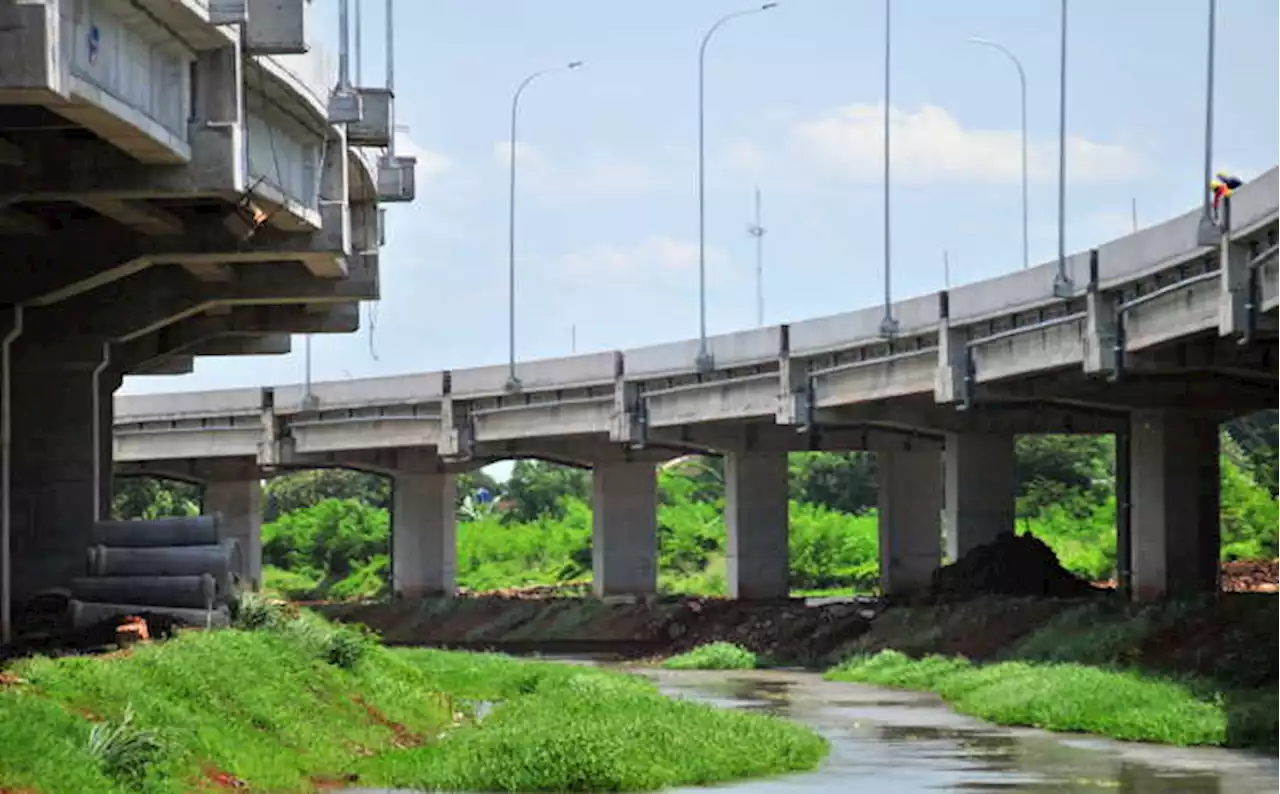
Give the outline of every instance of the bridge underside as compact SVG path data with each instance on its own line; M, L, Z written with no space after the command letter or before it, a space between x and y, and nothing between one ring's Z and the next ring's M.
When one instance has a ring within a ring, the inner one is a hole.
M876 452L878 468L882 590L905 595L925 589L938 565L1015 528L1015 438L1021 434L1057 433L1114 434L1117 439L1118 503L1131 506L1118 512L1122 575L1140 599L1216 589L1219 551L1219 426L1226 420L1276 405L1276 338L1261 338L1248 345L1204 333L1131 356L1119 376L1091 377L1067 370L1045 372L1036 377L984 384L965 408L936 403L933 393L822 410L807 427L783 426L768 418L703 423L651 430L644 446L619 444L604 433L478 443L467 460L449 459L432 445L295 455L287 465L265 468L253 457L158 460L122 465L118 469L217 483L217 504L258 504L260 478L297 468L344 465L394 476L393 580L396 591L406 595L445 594L454 591L454 475L503 458L531 457L593 469L593 569L597 595L656 593L657 586L656 465L691 452L725 456L727 576L730 595L741 599L772 599L788 597L788 453L810 450Z
M0 585L6 632L12 603L81 574L92 521L108 513L111 495L113 394L126 375L188 373L196 356L288 354L292 333L350 333L358 328L359 302L378 298L379 209L373 176L342 127L328 123L324 106L277 65L242 48L236 37L210 22L205 4L171 4L172 19L142 13L122 18L115 8L90 0L95 25L119 45L90 56L59 41L84 22L57 3L19 5L0 27L0 295L0 412L5 430L4 572ZM175 68L153 68L143 76L117 63L128 46ZM301 14L298 2L262 6L262 14ZM270 137L274 166L263 174L262 136ZM74 51L69 63L45 54ZM111 84L128 72L132 84Z

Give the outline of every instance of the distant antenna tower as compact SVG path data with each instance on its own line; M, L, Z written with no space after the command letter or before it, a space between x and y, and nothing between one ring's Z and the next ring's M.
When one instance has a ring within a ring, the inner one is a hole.
M755 191L755 221L747 230L749 235L755 238L756 242L756 313L757 327L762 327L764 323L763 263L763 240L766 230L762 225L761 198L761 190L756 186Z

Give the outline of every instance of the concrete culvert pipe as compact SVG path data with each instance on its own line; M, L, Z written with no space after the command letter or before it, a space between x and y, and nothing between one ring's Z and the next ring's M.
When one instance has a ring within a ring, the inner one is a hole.
M153 520L107 520L94 522L92 535L93 543L110 547L125 547L140 548L177 546L216 545L222 540L222 523L217 515L203 515L199 516L161 519Z
M150 613L164 615L191 627L227 627L230 623L229 610L225 607L217 607L211 610L187 608L179 608L147 605L102 603L74 600L70 602L70 620L74 629L81 629L120 617Z
M71 589L77 600L108 603L141 604L170 607L206 609L229 598L230 594L220 592L220 581L224 587L228 579L218 580L207 574L188 576L135 576L83 577L72 580Z
M186 576L208 574L220 579L243 571L239 542L233 538L229 538L216 545L153 547L149 548L108 546L100 545L90 548L90 576Z

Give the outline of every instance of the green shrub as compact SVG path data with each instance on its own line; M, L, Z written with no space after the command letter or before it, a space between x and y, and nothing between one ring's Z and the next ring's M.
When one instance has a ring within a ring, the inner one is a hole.
M664 661L663 667L678 670L691 670L698 669L713 670L752 669L760 666L760 660L757 654L740 646L726 642L715 642L700 646L686 653L674 656Z
M137 786L145 779L150 769L163 755L164 746L155 732L139 728L133 723L134 713L131 705L127 705L121 718L117 721L105 721L94 726L91 730L87 745L88 754L98 763L105 775L126 785Z
M280 605L269 600L263 595L247 592L241 594L232 606L232 626L246 630L263 630L279 628L286 620L285 609Z
M1007 662L977 666L963 659L930 656L916 661L896 651L884 651L873 656L853 657L827 673L829 679L936 692L959 711L997 724L1029 726L1058 731L1087 732L1122 740L1150 741L1179 745L1223 745L1228 742L1227 715L1221 698L1207 700L1197 697L1198 688L1132 671L1068 663L1050 664Z

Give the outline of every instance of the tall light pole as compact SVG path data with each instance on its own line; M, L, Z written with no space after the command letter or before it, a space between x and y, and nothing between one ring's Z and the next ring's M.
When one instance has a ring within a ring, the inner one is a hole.
M1065 239L1066 144L1066 98L1067 76L1067 0L1061 0L1060 79L1059 122L1058 225L1058 264L1053 286L1053 292L1056 297L1065 299L1071 296L1073 285L1066 268Z
M891 253L890 242L891 234L890 189L891 168L890 155L890 98L891 55L890 0L885 0L884 5L885 16L884 33L884 75L883 148L884 170L883 200L884 236L883 246L884 258L884 313L879 330L882 337L890 338L897 334L899 324L892 315L891 264Z
M1208 246L1217 245L1221 236L1221 229L1213 217L1211 209L1211 193L1214 117L1215 59L1216 24L1216 0L1208 0L1208 29L1206 83L1205 131L1202 191L1203 210L1198 230L1198 243Z
M521 384L516 372L515 331L515 246L517 131L519 101L524 90L535 80L544 75L555 72L578 69L583 65L583 61L573 61L563 67L538 71L531 74L520 83L513 95L511 106L509 180L509 260L508 264L509 290L509 368L506 391L515 392L520 390Z
M770 2L757 7L729 13L717 20L707 31L701 40L698 63L698 174L699 256L699 347L695 363L698 372L710 372L714 367L714 362L707 345L706 298L705 213L705 57L708 44L715 32L732 19L769 10L777 6L777 2Z
M977 37L971 37L968 42L992 48L1006 56L1016 68L1019 79L1020 93L1021 139L1021 200L1022 222L1022 248L1024 268L1029 267L1028 202L1028 143L1027 120L1027 85L1025 71L1021 62L1009 49L996 42Z
M762 225L761 192L757 186L755 192L755 216L754 223L748 227L748 234L755 238L756 244L756 326L761 328L764 324L763 257L763 238L767 231Z

